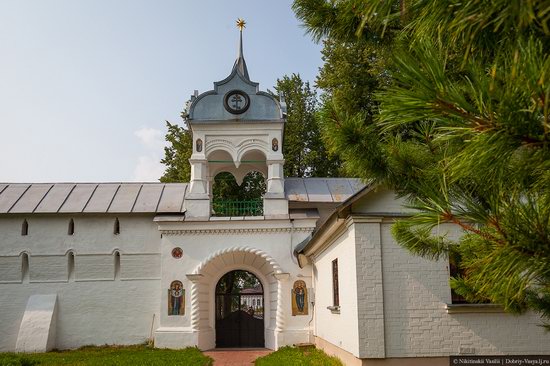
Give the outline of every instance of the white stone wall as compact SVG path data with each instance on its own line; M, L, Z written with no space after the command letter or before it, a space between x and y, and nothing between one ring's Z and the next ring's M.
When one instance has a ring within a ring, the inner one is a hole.
M550 334L540 327L541 322L539 316L532 314L518 316L502 313L478 313L448 314L444 304L451 302L448 265L446 261L429 261L410 254L395 243L390 231L391 223L381 223L384 290L384 298L386 357L448 356L466 350L480 354L550 354Z
M158 323L160 304L160 235L151 215L119 215L120 235L113 233L115 215L39 215L19 216L7 215L0 218L0 310L0 328L2 332L0 339L0 351L13 351L27 302L30 296L36 294L57 294L56 338L55 347L61 349L78 347L90 344L130 344L141 343L151 336L151 329L154 315L156 320L153 329ZM29 224L29 235L21 236L21 224L26 217ZM23 252L28 254L28 266L26 275L23 279ZM75 224L75 235L68 235L68 225L71 217ZM118 261L115 252L121 253Z
M384 341L385 335L384 303L383 290L382 263L382 241L379 220L373 220L356 218L353 220L356 260L358 313L359 345L359 358L384 358L386 354Z
M333 243L315 256L313 268L315 293L315 335L359 357L358 309L357 286L357 278L355 255L356 255L355 234L353 227L346 227L343 232L339 233ZM333 306L332 269L332 263L333 259L338 259L339 291L340 313L334 313L326 307Z
M0 339L0 352L14 351L21 321L29 297L34 294L58 294L56 336L55 348L61 349L76 348L86 345L121 344L136 344L145 342L149 338L154 314L158 320L159 298L159 281L111 281L54 283L12 284L0 284L0 328L2 332Z

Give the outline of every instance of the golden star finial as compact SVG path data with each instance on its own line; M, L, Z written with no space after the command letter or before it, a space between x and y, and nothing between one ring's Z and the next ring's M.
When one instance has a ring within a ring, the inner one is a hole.
M242 33L243 28L245 28L246 23L243 18L238 18L236 22L237 26Z

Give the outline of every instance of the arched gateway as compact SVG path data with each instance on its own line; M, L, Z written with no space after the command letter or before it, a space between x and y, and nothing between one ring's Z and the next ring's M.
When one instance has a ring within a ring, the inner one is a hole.
M230 247L214 252L207 258L187 277L193 280L191 295L191 326L197 331L199 347L203 349L218 347L259 347L276 348L275 333L281 331L284 324L284 316L282 306L282 282L286 274L282 273L281 268L275 260L262 250L248 247ZM254 320L245 317L241 310L251 313L250 308L254 309ZM243 321L247 324L236 324Z
M225 274L217 283L215 293L215 312L216 346L224 348L227 347L264 347L264 294L263 287L259 279L255 275L250 272L242 270L234 270Z

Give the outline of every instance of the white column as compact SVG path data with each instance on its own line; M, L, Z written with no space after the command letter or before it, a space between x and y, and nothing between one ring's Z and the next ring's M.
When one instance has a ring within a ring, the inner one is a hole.
M199 296L199 290L200 282L203 276L202 274L187 274L186 277L192 282L190 303L191 305L191 316L190 320L192 331L195 332L199 331L200 327L200 319Z
M283 172L284 160L268 160L266 162L268 166L267 189L266 196L269 198L284 198L284 174Z
M208 182L206 178L207 162L205 159L189 159L189 163L191 164L191 172L190 187L188 188L188 192L186 196L190 198L203 198L208 194L207 187Z
M278 273L273 275L277 280L277 304L276 319L276 323L275 332L283 332L285 325L285 314L284 307L285 309L284 296L284 288L285 288L284 284L289 280L290 274L288 273Z
M208 187L209 183L207 177L207 170L208 168L206 159L189 159L191 166L191 180L185 198L186 217L204 220L210 216L210 198L208 192Z
M283 170L284 160L267 160L268 170L267 191L264 197L264 216L267 218L283 218L288 217L288 202L285 196Z

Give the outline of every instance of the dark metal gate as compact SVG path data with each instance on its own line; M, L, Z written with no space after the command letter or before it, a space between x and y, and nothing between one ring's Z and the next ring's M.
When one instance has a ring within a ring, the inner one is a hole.
M216 313L216 346L224 348L227 347L264 347L264 304L263 289L260 282L254 275L249 272L240 270L227 273L218 283L216 287L215 307Z

